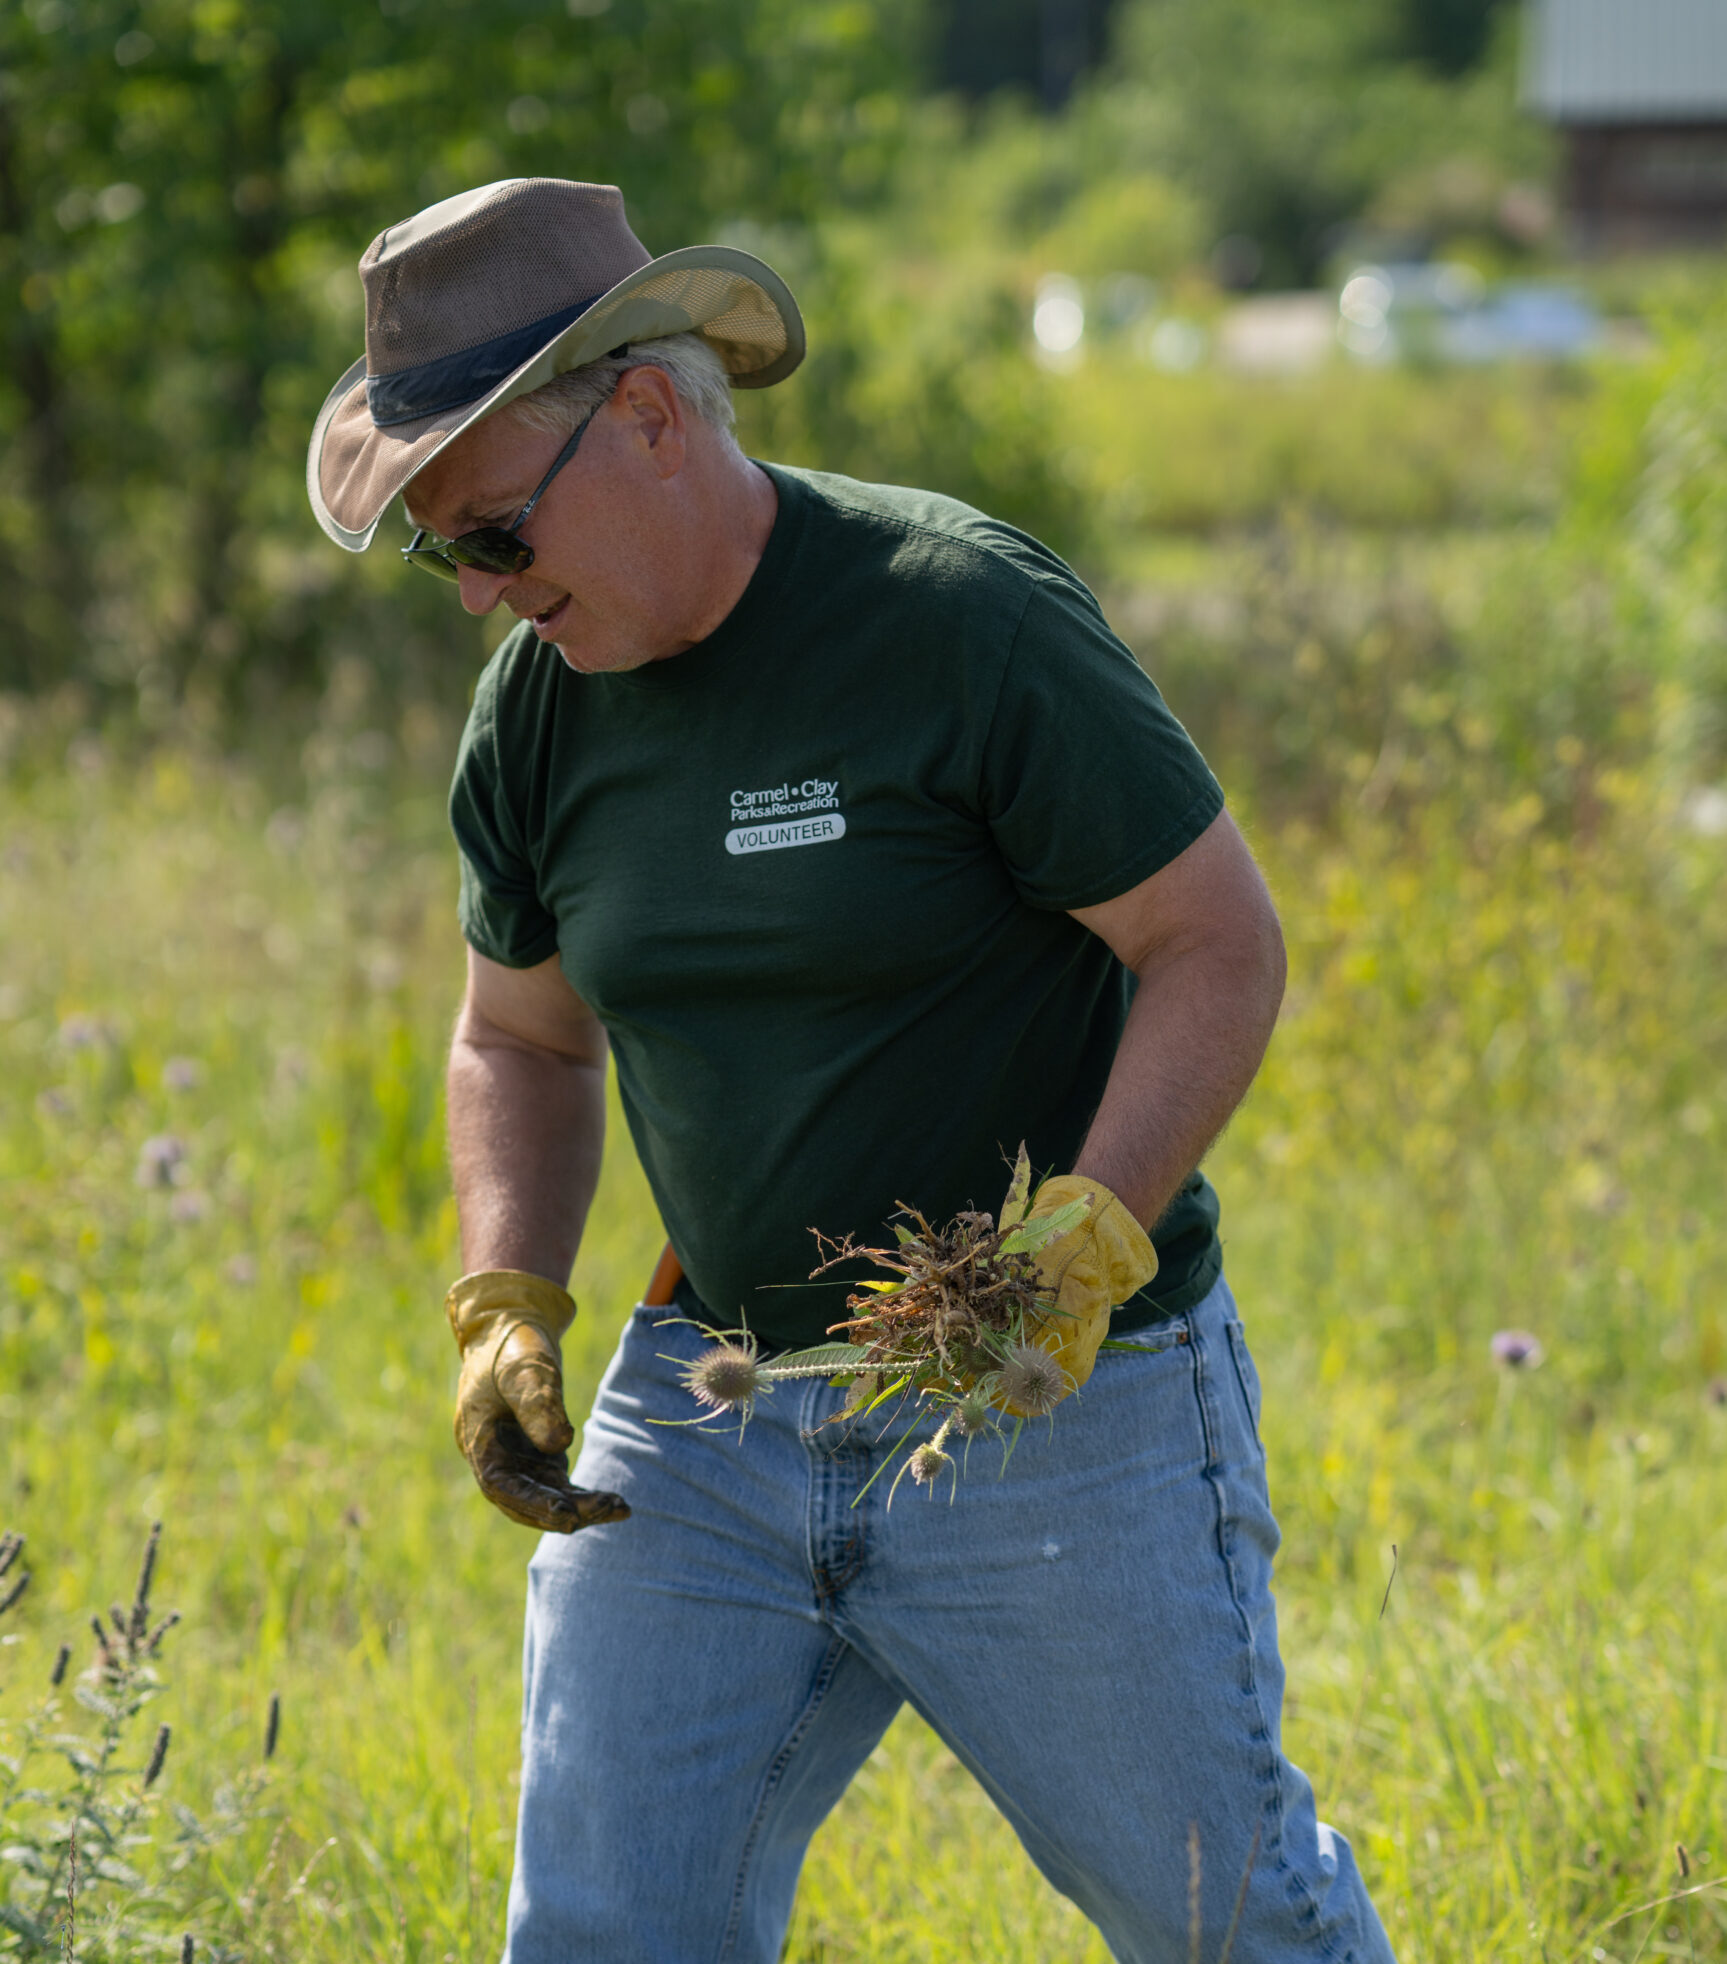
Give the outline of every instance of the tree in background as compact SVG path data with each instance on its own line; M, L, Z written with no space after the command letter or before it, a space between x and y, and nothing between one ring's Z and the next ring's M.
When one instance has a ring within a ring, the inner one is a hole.
M1519 114L1515 99L1516 13L1490 0L1124 0L1116 22L1117 59L1096 93L1100 111L1116 126L1122 147L1187 187L1207 209L1217 237L1238 239L1239 283L1287 286L1313 284L1353 224L1365 220L1415 252L1459 231L1491 236L1503 249L1499 208L1510 185L1549 174L1549 138Z
M71 675L137 693L144 710L165 713L188 686L228 693L242 669L304 679L347 637L388 666L408 619L443 635L447 616L381 582L375 568L342 565L310 528L300 487L304 440L324 390L361 347L357 250L392 218L480 181L520 173L618 178L643 238L664 249L740 220L795 225L870 193L899 119L913 43L899 0L567 0L381 0L377 10L309 0L32 0L0 13L0 333L8 353L0 402L0 686L39 688Z
M0 689L39 690L68 679L153 721L261 707L356 659L388 683L474 665L476 635L429 583L404 582L385 551L349 561L318 536L303 505L303 444L324 390L362 345L357 252L381 226L444 195L507 174L614 178L651 249L715 237L754 246L786 271L811 317L811 362L786 388L741 399L746 437L791 460L928 485L974 500L1084 556L1087 513L1066 472L1058 406L1032 358L1027 325L1039 275L1055 270L1104 284L1192 279L1220 238L1245 240L1264 284L1313 279L1344 224L1364 218L1416 242L1487 224L1504 183L1543 170L1545 139L1514 112L1509 7L1497 0L1114 0L869 0L66 0L13 0L0 21ZM1054 111L1108 29L1115 52ZM969 102L928 92L943 77L974 92Z

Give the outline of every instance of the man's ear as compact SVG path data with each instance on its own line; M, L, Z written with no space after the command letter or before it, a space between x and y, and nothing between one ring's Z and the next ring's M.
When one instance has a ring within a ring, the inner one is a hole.
M687 444L687 426L683 408L672 382L664 370L649 364L626 370L617 383L610 407L623 418L626 428L658 476L668 480L683 468Z

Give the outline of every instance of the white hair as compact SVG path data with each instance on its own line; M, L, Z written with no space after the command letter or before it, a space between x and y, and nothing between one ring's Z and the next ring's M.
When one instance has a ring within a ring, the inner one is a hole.
M660 368L670 380L684 408L735 447L734 414L730 378L716 350L696 332L684 332L639 342L559 375L545 385L505 405L503 411L531 430L557 435L570 436L583 419L611 399L620 376L632 367L648 365Z

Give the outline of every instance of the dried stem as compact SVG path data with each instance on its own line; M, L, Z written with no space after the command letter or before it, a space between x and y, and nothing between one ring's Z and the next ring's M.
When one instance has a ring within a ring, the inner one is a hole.
M66 1892L66 1912L63 1933L63 1957L67 1964L74 1964L76 1956L76 1922L78 1866L77 1824L73 1824L69 1840L69 1861Z

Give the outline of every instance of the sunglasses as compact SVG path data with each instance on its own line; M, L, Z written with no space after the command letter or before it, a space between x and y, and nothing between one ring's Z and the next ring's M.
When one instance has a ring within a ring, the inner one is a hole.
M459 582L459 569L464 566L490 573L513 575L522 573L534 563L534 549L518 536L520 527L527 521L554 477L574 455L595 410L578 425L520 512L508 527L485 526L449 539L426 544L427 528L419 528L408 546L401 549L404 560L445 581Z

